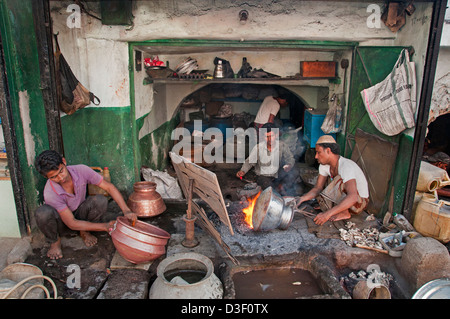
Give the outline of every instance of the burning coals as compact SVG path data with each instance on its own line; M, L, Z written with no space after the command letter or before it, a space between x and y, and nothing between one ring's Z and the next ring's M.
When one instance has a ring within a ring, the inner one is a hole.
M341 238L347 245L352 247L355 246L361 246L379 249L383 249L382 245L379 241L379 233L378 229L374 228L374 227L361 230L355 227L355 223L348 221L345 226L348 230L341 228L339 229Z

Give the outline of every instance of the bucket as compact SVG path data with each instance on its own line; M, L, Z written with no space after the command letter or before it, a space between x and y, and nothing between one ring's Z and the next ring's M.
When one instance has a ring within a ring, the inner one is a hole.
M450 202L442 200L438 200L434 194L424 193L416 208L414 220L413 224L415 228L421 235L431 237L445 244L450 241Z
M450 179L446 171L427 162L422 161L421 163L417 185L416 190L424 192L430 192L448 185L450 185Z
M368 284L368 281L364 280L360 280L355 286L353 292L353 299L391 299L391 295L389 289L385 286L381 284Z
M10 298L20 298L25 292L29 288L35 285L43 285L45 281L41 278L32 279L24 284L17 288L14 292L10 293L10 290L20 282L28 278L39 276L43 275L42 271L37 267L33 265L25 263L17 263L6 266L0 273L0 298L4 298L8 293ZM42 299L45 297L44 292L40 289L36 289L27 294L27 299Z

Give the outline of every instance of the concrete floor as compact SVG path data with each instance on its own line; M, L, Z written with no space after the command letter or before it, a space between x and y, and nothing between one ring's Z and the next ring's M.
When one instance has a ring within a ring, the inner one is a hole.
M58 290L58 297L66 299L146 299L152 282L156 277L157 266L164 256L148 264L134 265L126 261L117 253L109 235L105 233L96 233L99 241L96 246L87 248L77 234L72 232L62 238L64 259L58 260L49 260L46 256L47 246L41 233L35 233L31 241L32 251L25 254L25 262L39 267L45 275L52 278ZM309 232L304 216L295 216L290 226L286 231L276 230L266 233L253 233L245 240L236 239L228 235L223 236L233 255L242 265L255 264L269 264L298 259L312 254L326 256L337 266L335 274L337 278L348 269L366 269L367 265L374 263L382 264L391 269L395 269L395 261L392 257L372 251L350 247L340 240L319 238ZM168 256L183 252L195 252L205 255L213 261L216 271L224 264L231 268L235 266L222 247L207 233L196 225L195 234L200 243L196 248L186 248L181 243L185 236L185 225L182 217L187 207L183 204L167 204L168 210L161 215L144 220L169 232L171 237L166 248ZM0 239L1 265L5 265L8 254L20 240ZM74 264L81 272L81 287L69 287ZM219 226L219 231L223 233L229 232L228 228Z
M20 239L0 238L0 271L11 261L30 263L40 268L44 274L52 279L57 287L58 297L66 299L147 299L152 282L156 279L157 266L165 257L184 252L197 252L211 259L218 274L231 273L230 269L238 267L222 247L206 232L196 224L195 233L200 245L193 248L186 248L181 243L185 237L185 224L183 217L187 208L186 203L166 201L167 210L160 215L142 220L168 231L172 235L166 247L166 255L146 264L134 265L124 260L116 251L109 234L105 233L96 233L98 244L93 247L86 247L77 232L69 232L62 239L64 259L50 261L46 256L48 247L42 234L38 230L30 238ZM236 234L232 237L228 228L214 217L214 213L205 207L209 216L229 249L229 253L243 266L252 267L252 265L265 266L306 262L320 256L327 259L326 263L332 265L333 281L353 271L364 270L371 264L380 265L381 269L395 276L394 298L410 298L415 291L399 271L401 258L396 258L375 251L347 246L344 242L337 238L320 238L310 231L306 217L296 214L287 230L278 229L267 232L257 232L249 231L238 225L233 225ZM113 219L120 215L120 211L114 202L110 201L107 219ZM79 287L73 287L75 270L79 268ZM229 208L239 201L227 201ZM229 298L230 294L225 285L225 296ZM329 223L321 227L337 227ZM230 278L221 278L224 283Z

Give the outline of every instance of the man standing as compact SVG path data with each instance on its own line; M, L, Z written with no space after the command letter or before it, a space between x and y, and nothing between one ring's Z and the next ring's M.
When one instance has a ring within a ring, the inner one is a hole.
M274 123L274 120L280 109L280 107L284 107L287 106L287 100L279 97L267 96L263 101L259 109L254 121L254 125L257 130L261 128L264 124L269 123Z
M316 153L315 157L319 163L319 175L315 186L307 193L299 198L298 206L303 202L316 198L321 208L322 212L316 216L314 220L317 225L323 225L327 220L337 221L351 218L351 213L358 214L366 208L369 201L369 197L368 184L363 172L357 164L351 160L340 156L340 151L339 146L331 135L322 135L316 143ZM330 184L325 188L328 177L332 178Z
M251 168L255 167L255 173L258 175L257 182L263 189L270 186L274 183L279 184L287 177L289 171L293 168L295 161L293 156L288 146L284 142L279 140L278 131L280 130L272 123L266 123L261 128L260 134L265 134L265 140L255 145L251 151L249 156L245 161L240 170L237 172L236 176L240 178L244 176ZM283 165L281 170L279 167Z
M47 241L51 243L47 255L51 259L57 259L62 258L61 240L60 235L66 226L71 229L80 231L80 235L88 247L97 244L97 238L89 232L94 231L109 231L115 221L105 223L101 222L103 215L107 212L108 199L102 195L90 196L86 199L86 189L88 184L94 184L107 191L119 206L123 213L130 221L135 222L137 217L126 204L121 194L115 186L103 179L101 175L85 165L78 165L68 166L65 158L55 151L48 150L41 153L35 160L35 166L39 173L48 179L43 192L45 204L39 207L35 213L37 225L45 236Z

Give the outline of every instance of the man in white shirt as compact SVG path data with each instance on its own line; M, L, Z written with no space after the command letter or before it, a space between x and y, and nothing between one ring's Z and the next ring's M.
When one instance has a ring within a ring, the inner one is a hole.
M281 107L287 106L287 100L279 97L267 96L263 101L261 105L254 121L254 125L257 130L267 123L274 123L274 120Z
M316 198L323 212L319 214L314 218L315 224L322 225L328 220L337 221L351 218L351 213L358 214L366 208L369 201L368 183L360 167L353 161L339 155L339 146L331 135L325 135L320 137L316 143L316 153L315 157L319 163L319 175L315 186L307 193L300 197L298 202L298 206L303 202ZM325 188L328 177L333 181Z
M257 184L264 188L271 186L277 187L285 182L290 178L295 176L295 172L291 171L295 164L295 160L289 148L284 142L279 140L279 129L272 123L265 123L261 129L265 136L265 140L255 145L251 151L249 156L242 165L241 169L237 172L236 176L241 178L251 170L254 166L257 177Z

